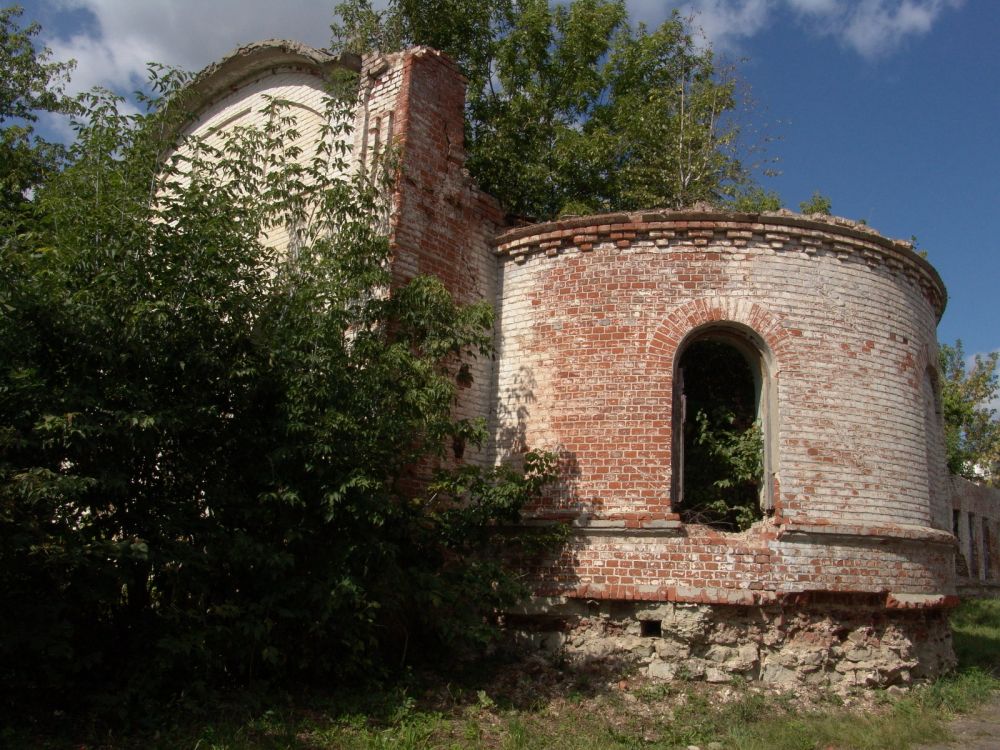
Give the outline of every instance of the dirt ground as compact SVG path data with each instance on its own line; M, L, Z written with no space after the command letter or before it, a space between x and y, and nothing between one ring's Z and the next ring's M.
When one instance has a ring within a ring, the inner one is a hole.
M996 694L991 701L981 707L977 712L961 717L950 723L949 728L954 738L951 742L917 746L916 750L1000 750L1000 694Z

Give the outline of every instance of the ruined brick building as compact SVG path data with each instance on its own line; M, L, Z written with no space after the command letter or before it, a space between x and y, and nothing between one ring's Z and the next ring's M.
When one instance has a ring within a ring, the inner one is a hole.
M996 585L997 494L953 481L945 472L935 328L947 296L937 271L909 245L847 220L781 212L759 215L698 209L574 217L541 224L509 226L498 203L478 189L464 169L463 128L464 81L448 57L423 48L362 61L273 40L241 48L196 79L201 114L189 130L197 134L253 119L266 95L289 99L298 110L303 139L320 127L323 78L333 66L350 66L361 72L361 99L354 123L352 157L359 166L388 142L397 145L401 168L392 199L391 237L398 280L424 273L440 276L460 301L490 300L496 308L496 356L475 363L473 384L462 392L459 413L488 417L493 440L474 460L501 461L528 447L556 450L564 467L559 485L530 514L530 523L570 522L573 536L564 550L530 567L536 598L513 622L530 622L529 643L586 655L629 655L655 676L688 675L723 681L735 676L787 683L890 684L940 672L953 662L946 613L956 597L956 533L962 538L965 583ZM685 414L684 362L703 341L729 348L743 360L763 443L763 479L758 486L759 521L737 533L682 517Z

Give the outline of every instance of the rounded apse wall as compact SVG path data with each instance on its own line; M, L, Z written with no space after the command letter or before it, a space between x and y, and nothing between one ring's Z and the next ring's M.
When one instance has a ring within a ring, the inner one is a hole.
M533 511L537 519L569 519L579 532L570 550L541 573L549 590L598 597L760 601L790 592L825 590L943 595L951 588L949 502L938 412L927 384L937 356L935 330L947 296L937 272L906 243L889 240L865 226L835 218L780 213L760 215L693 210L588 216L514 229L499 236L498 340L496 446L501 456L526 446L556 449L565 466L560 486ZM763 519L739 534L683 522L677 511L684 400L677 360L692 337L730 337L759 362L758 416L764 447L760 500Z

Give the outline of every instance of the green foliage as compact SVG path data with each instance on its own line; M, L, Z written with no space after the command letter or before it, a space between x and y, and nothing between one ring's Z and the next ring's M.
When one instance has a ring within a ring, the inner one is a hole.
M341 21L333 26L335 47L357 51L376 47L389 52L410 44L426 44L447 52L459 62L468 77L467 128L468 167L484 189L498 197L509 211L542 220L569 213L690 205L697 201L721 201L749 180L737 154L736 82L730 70L717 68L711 52L696 47L682 17L676 12L655 30L630 25L624 0L580 0L552 5L545 0L436 0L430 3L411 0L392 0L384 12L373 11L369 0L347 0L336 7Z
M49 49L35 49L33 39L41 29L36 23L21 28L17 22L23 11L19 6L0 8L0 200L6 208L3 219L9 222L18 215L10 209L24 206L26 193L57 168L63 155L61 146L47 142L35 135L32 124L36 121L40 112L68 112L73 103L61 95L61 88L67 77L71 64L51 62Z
M800 212L807 215L816 214L827 215L831 215L832 207L830 199L819 192L815 191L810 199L799 204Z
M759 499L759 489L763 471L763 438L760 424L756 419L756 397L752 372L743 354L722 341L702 340L690 344L682 358L687 416L684 433L683 501L678 508L685 522L709 524L727 530L743 530L762 517Z
M731 411L715 412L712 419L705 411L700 410L696 413L692 448L687 451L685 501L682 512L686 521L705 523L731 530L744 530L761 517L759 506L758 490L762 474L763 437L759 422L740 429L736 414Z
M727 206L735 211L751 213L773 212L782 209L782 202L780 196L772 191L767 191L757 186L751 186L737 194Z
M711 472L712 477L708 486L694 482L689 483L699 497L688 502L685 516L692 522L702 522L743 531L761 517L757 493L762 474L762 460L763 440L759 423L755 422L744 429L737 428L737 415L730 411L715 414L711 421L706 411L697 411L694 442L698 449L688 467L696 474Z
M947 465L951 473L973 479L984 479L995 485L1000 477L1000 421L992 404L1000 394L1000 382L997 371L999 352L975 356L972 368L967 370L964 350L960 339L954 346L940 345L939 360L941 372L941 398L944 422Z
M185 117L184 76L168 70L154 80L148 115L122 115L119 99L105 93L87 94L66 168L36 187L29 226L9 233L0 251L0 671L4 708L39 703L125 716L171 694L194 700L213 687L269 681L341 678L383 672L441 645L453 648L487 639L490 615L523 593L495 555L503 527L553 473L551 457L528 453L524 470L444 471L422 497L415 477L444 461L444 445L482 438L482 424L451 419L461 363L488 353L493 312L485 304L458 307L438 280L420 277L390 293L389 248L381 226L385 180L381 175L344 177L350 101L330 98L326 129L310 154L298 152L294 116L281 100L268 103L262 124L167 148ZM262 240L277 225L290 229L290 251L281 255Z

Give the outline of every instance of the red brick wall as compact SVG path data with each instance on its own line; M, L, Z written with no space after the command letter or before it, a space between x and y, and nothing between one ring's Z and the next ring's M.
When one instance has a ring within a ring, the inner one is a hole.
M502 452L526 445L558 449L564 458L564 481L535 514L573 518L584 531L561 559L540 569L542 590L594 597L745 601L810 590L885 592L925 595L930 603L953 591L950 524L938 417L925 380L936 359L935 327L944 303L944 289L935 271L903 243L889 241L864 227L837 221L819 222L788 214L764 216L666 212L588 217L509 231L497 238L501 257L497 443ZM771 430L773 516L743 535L724 534L698 526L684 527L673 512L671 493L672 388L677 350L692 330L725 323L753 332L767 363L775 400Z
M910 247L840 220L816 221L785 213L760 217L703 212L604 215L509 230L494 238L504 218L496 202L477 189L464 170L463 124L464 82L451 60L428 49L365 60L356 148L365 156L393 142L400 162L389 222L397 281L422 273L440 276L460 301L496 300L498 362L478 361L473 388L462 393L459 416L492 415L494 448L478 460L503 459L527 447L556 449L564 459L561 484L533 513L539 519L572 518L578 531L562 555L533 565L538 592L595 598L734 603L774 602L811 592L860 592L883 597L887 606L940 606L954 590L950 490L945 473L934 389L935 327L946 298L939 277ZM673 378L679 346L696 329L723 323L749 333L764 359L772 401L769 431L772 514L749 531L735 535L681 523L671 503Z
M821 592L884 594L887 606L908 607L942 606L954 592L954 581L951 575L953 550L950 538L944 535L907 541L863 532L837 536L783 534L773 527L740 535L722 534L698 525L648 536L624 531L606 534L578 533L556 559L538 561L529 567L538 595L566 595L587 598L739 604L766 604L784 600L791 595Z
M392 199L390 225L395 281L399 284L419 274L438 276L460 303L496 299L497 260L491 242L504 217L497 201L477 188L464 169L464 118L465 82L456 65L445 55L426 48L415 48L393 55L365 59L362 74L363 103L355 145L356 151L367 153L366 161L370 163L372 153L385 150L386 144L394 145L399 170ZM487 357L472 362L472 385L463 388L455 414L459 417L487 416L492 406L493 364ZM466 459L486 460L487 452L468 452Z

